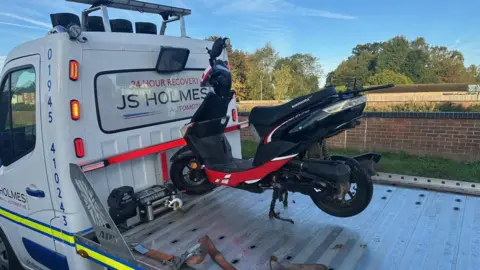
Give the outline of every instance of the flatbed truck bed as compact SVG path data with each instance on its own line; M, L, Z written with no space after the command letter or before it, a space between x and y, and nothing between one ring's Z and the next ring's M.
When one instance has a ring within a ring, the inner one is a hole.
M272 254L285 263L317 263L324 264L333 269L478 269L480 264L480 198L475 196L377 184L370 206L363 213L351 218L336 218L325 214L316 207L309 197L299 194L289 195L289 207L284 210L280 203L276 205L282 216L294 219L295 224L268 218L268 211L271 193L255 194L229 188L219 188L208 194L190 201L187 206L194 206L186 214L172 212L151 222L137 227L125 233L124 237L127 242L141 242L144 246L165 252L179 255L197 243L198 239L204 235L209 235L217 247L232 264L239 269L269 269L268 263ZM208 257L203 263L193 268L199 269L221 269Z

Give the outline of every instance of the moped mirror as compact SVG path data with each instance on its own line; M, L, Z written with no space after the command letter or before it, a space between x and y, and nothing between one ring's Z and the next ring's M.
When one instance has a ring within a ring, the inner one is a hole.
M210 51L210 56L213 60L214 59L221 55L222 52L225 47L226 47L228 38L218 38L214 43L212 46L212 48Z

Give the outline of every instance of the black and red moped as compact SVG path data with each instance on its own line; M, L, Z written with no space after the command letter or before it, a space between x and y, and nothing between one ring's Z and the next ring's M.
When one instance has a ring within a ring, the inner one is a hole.
M274 210L274 205L277 200L287 203L288 192L299 192L311 197L316 206L328 214L338 217L349 217L361 213L370 203L374 188L371 178L375 173L374 167L382 157L377 153L368 153L354 157L339 156L311 155L312 149L323 146L326 139L348 129L354 128L360 123L367 99L360 93L374 90L392 87L388 85L339 93L332 87L297 98L279 106L257 107L252 108L249 118L250 131L260 139L254 159L239 159L232 157L231 148L224 134L228 122L227 109L228 105L235 94L231 89L232 81L231 72L226 62L217 59L225 49L227 38L219 38L214 43L209 53L210 66L203 75L202 84L213 87L214 91L209 93L188 124L182 128L182 134L188 144L172 157L171 178L174 185L188 194L200 194L208 192L217 186L224 186L241 189L251 192L262 193L266 190L273 189L273 195L269 216L292 222L292 220L280 218ZM186 167L190 168L186 176L183 171Z

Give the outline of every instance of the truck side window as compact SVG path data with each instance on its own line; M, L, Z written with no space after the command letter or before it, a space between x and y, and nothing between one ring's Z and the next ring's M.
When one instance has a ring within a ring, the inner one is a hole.
M11 143L11 135L10 128L11 124L10 109L10 82L8 74L4 80L3 84L1 86L0 91L1 89L0 96L0 154L1 152L0 158L2 165L7 160L11 159L13 155L13 149Z
M35 147L36 137L35 97L36 85L35 70L32 68L26 68L21 70L17 70L7 74L3 84L0 99L0 152L1 162L3 166L7 166L32 151Z

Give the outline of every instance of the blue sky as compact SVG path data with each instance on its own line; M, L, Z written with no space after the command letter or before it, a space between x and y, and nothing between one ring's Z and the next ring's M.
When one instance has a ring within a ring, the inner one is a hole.
M412 39L422 35L430 44L441 45L460 50L465 56L466 64L480 64L480 0L404 0L400 1L378 0L359 1L355 0L322 1L318 0L154 0L148 0L152 2L190 8L193 15L186 17L187 35L196 38L202 38L212 35L229 36L235 48L252 51L270 41L282 57L296 52L311 53L319 58L325 73L332 70L344 59L349 56L355 44L385 40L400 34ZM67 2L63 0L0 0L2 8L0 12L0 68L4 58L13 47L20 43L44 36L49 29L50 21L49 14L57 12L73 12L79 14L85 5ZM158 16L148 15L132 12L117 11L110 14L112 18L124 18L134 21L151 21L159 24Z

